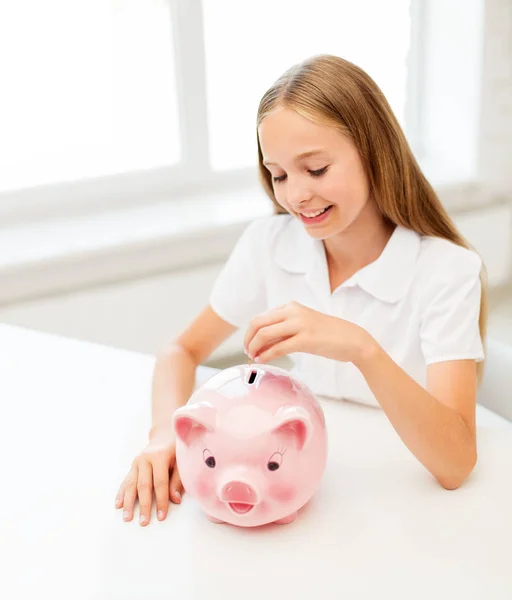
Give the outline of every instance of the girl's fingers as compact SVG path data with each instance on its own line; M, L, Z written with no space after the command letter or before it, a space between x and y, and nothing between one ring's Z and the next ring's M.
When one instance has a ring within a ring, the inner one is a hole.
M281 342L273 345L269 348L261 352L255 359L255 363L265 363L278 358L292 353L298 351L296 344L295 337L290 337Z
M141 461L139 465L139 469L137 485L137 489L139 500L139 504L140 508L139 513L139 521L140 525L145 526L149 524L152 501L153 485L153 478L152 467L150 463L146 461Z
M124 480L119 489L115 499L115 507L118 509L124 506L123 505L123 504L125 492L125 482Z
M121 506L123 506L123 517L125 521L131 521L133 517L133 511L137 496L137 487L138 469L135 465L123 484L124 490L123 500L122 501Z
M254 337L261 328L270 326L271 325L282 322L286 318L285 307L280 307L266 312L252 319L248 327L244 336L244 348L249 355L249 347Z
M255 335L247 348L247 352L249 357L253 358L259 355L263 350L271 347L275 344L292 336L297 333L297 325L293 322L288 320L275 324L260 328Z
M172 474L169 486L170 496L172 502L176 503L180 503L184 489L181 480L176 464L175 465Z
M153 483L155 491L157 515L158 520L163 520L166 518L167 514L169 498L169 470L168 465L164 460L153 464Z

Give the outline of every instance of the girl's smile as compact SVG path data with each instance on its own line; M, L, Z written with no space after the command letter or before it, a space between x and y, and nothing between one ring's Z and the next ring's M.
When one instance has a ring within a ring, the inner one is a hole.
M308 226L311 226L319 224L323 224L330 216L332 212L333 204L326 207L318 210L304 210L299 213L301 219L304 224Z

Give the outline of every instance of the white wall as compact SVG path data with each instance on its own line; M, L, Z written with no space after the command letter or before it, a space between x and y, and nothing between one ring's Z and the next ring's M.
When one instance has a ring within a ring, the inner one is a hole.
M483 64L479 157L480 177L488 189L508 197L512 196L512 0L486 0L485 19L485 40Z
M207 266L98 287L14 305L0 310L0 320L4 322L145 353L155 354L164 343L179 332L206 304L211 286L222 265L213 263ZM219 358L242 351L241 334L237 334L221 347L212 358Z
M420 100L422 119L420 124L422 151L428 163L433 163L432 175L442 179L472 180L478 170L478 149L479 119L482 79L482 64L485 40L485 0L425 0L422 4L422 34L425 44L420 78L422 93ZM454 24L461 24L454 36Z

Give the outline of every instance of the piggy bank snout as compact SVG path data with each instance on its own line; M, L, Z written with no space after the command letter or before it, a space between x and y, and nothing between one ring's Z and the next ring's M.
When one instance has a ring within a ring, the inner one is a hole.
M220 495L220 499L225 502L232 503L254 504L252 505L259 504L259 497L256 491L252 486L245 482L239 481L229 481L221 488Z

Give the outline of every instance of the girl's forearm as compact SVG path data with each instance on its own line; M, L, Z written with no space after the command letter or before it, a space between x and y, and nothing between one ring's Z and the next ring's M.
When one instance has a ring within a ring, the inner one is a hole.
M167 431L171 429L172 421L172 416L176 409L186 404L194 389L197 365L195 361L185 349L176 344L157 357L152 380L152 426L150 432L150 438L162 431Z
M360 359L354 362L361 372L377 400L386 414L392 425L405 444L442 486L448 489L455 489L465 480L472 470L477 460L475 435L461 416L454 410L440 402L396 364L391 358L372 338Z

